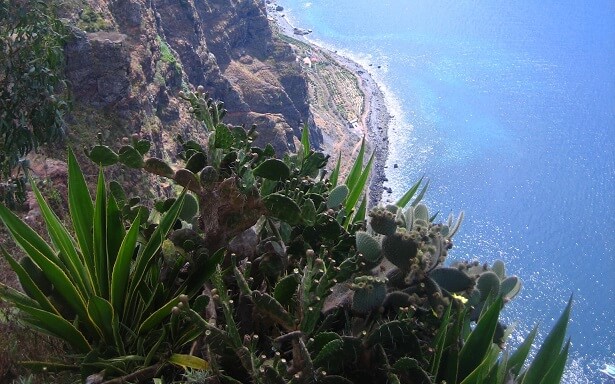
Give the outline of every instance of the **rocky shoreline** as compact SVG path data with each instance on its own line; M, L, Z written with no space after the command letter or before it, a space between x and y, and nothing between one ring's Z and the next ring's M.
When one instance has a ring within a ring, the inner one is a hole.
M381 201L383 191L390 193L390 189L383 187L384 182L387 181L385 173L385 166L388 154L388 130L390 115L386 105L384 95L379 85L367 70L354 60L318 45L304 35L298 35L294 33L297 28L291 24L280 7L268 6L269 20L277 25L278 31L285 36L311 46L315 49L323 52L342 67L351 72L357 79L357 83L363 94L363 112L360 118L360 128L367 139L369 146L374 152L374 161L369 184L369 207L376 205ZM352 149L347 152L342 153L342 158L349 158L352 153ZM332 138L339 142L342 138ZM340 88L340 92L345 91Z

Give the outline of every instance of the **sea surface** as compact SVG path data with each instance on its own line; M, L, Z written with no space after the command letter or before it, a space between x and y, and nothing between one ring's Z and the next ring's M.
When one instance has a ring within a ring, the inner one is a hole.
M467 216L448 259L505 260L508 274L516 274L524 280L523 292L504 310L508 322L518 321L512 343L520 341L537 321L543 336L554 323L572 293L575 297L569 333L573 346L564 383L608 383L606 376L596 371L606 363L615 363L615 4L614 0L513 0L509 1L481 0L278 0L293 25L314 30L309 39L355 59L371 72L386 93L388 108L394 117L389 128L390 150L386 173L393 193L383 195L393 201L424 173L431 181L426 201L432 211L444 216L464 210Z

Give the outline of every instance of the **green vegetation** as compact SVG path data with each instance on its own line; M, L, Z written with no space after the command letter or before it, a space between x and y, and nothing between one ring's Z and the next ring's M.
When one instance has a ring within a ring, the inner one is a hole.
M531 363L525 364L536 332L535 328L515 352L502 349L510 331L498 319L505 302L514 298L522 284L516 276L507 276L502 261L489 266L466 262L449 268L445 262L463 218L462 214L438 224L421 201L428 187L421 179L395 204L376 208L367 213L365 190L373 158L367 158L364 144L346 179L339 177L339 160L328 178L324 170L329 157L312 149L306 128L297 153L276 157L272 146L255 147L256 126L248 130L224 124L224 106L199 90L181 94L210 134L206 144L178 137L182 166L173 166L160 159L147 156L151 143L136 136L117 151L101 143L87 150L89 158L102 167L118 164L170 179L183 188L178 197L155 202L151 210L138 198L128 196L119 184L99 176L95 199L91 198L76 158L69 152L69 206L72 228L65 228L34 188L51 239L48 243L2 205L0 218L27 256L19 261L5 251L1 251L19 277L24 293L0 283L0 296L14 304L26 325L65 341L67 358L61 361L29 362L28 367L75 371L95 382L216 383L557 383L561 379L570 343L564 343L571 301Z
M181 76L182 70L181 64L175 56L173 52L167 42L161 37L157 35L156 40L159 45L160 53L160 59L156 63L156 69L154 77L154 82L161 86L166 86L166 75L171 68L177 74ZM182 85L183 88L183 82Z
M54 16L54 11L44 1L29 1L25 7L20 6L21 2L1 1L0 7L0 200L12 206L25 200L25 189L27 164L25 156L42 144L57 142L64 136L64 116L68 109L68 97L65 81L63 77L64 55L62 48L66 33L63 25L58 18Z
M160 48L161 60L166 63L173 64L175 64L177 61L171 50L171 49L167 43L159 36L158 35L156 40L159 44Z
M91 32L106 31L110 29L110 23L105 19L101 13L94 11L90 5L86 4L81 12L80 12L78 21L77 26L81 29L87 32Z

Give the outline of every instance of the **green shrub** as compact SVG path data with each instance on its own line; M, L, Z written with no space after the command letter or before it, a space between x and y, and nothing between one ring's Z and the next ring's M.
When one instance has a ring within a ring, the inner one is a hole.
M20 205L25 199L25 188L28 164L24 157L40 145L57 142L64 137L64 116L69 107L67 90L63 72L64 66L64 54L62 49L66 35L65 27L55 15L53 8L42 1L28 1L25 6L20 2L0 1L0 72L0 200L11 206Z
M93 32L104 31L110 29L110 23L106 21L102 14L95 11L88 5L86 5L79 15L79 19L77 25L81 29L87 32Z

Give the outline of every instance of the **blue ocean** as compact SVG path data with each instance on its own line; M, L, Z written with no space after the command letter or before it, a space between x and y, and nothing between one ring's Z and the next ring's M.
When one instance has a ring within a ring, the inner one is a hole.
M537 321L543 336L555 322L570 295L574 294L573 318L568 331L574 343L564 383L608 383L606 376L596 371L607 363L615 363L615 2L611 0L573 1L569 0L513 1L477 0L280 0L284 13L295 26L314 30L309 39L355 59L370 71L385 91L389 110L394 117L389 128L390 144L386 174L393 192L383 196L393 201L424 173L431 181L426 200L432 211L440 211L443 216L463 210L467 216L448 259L505 260L508 274L519 275L525 283L521 293L504 312L509 323L517 322L512 344L522 339Z

